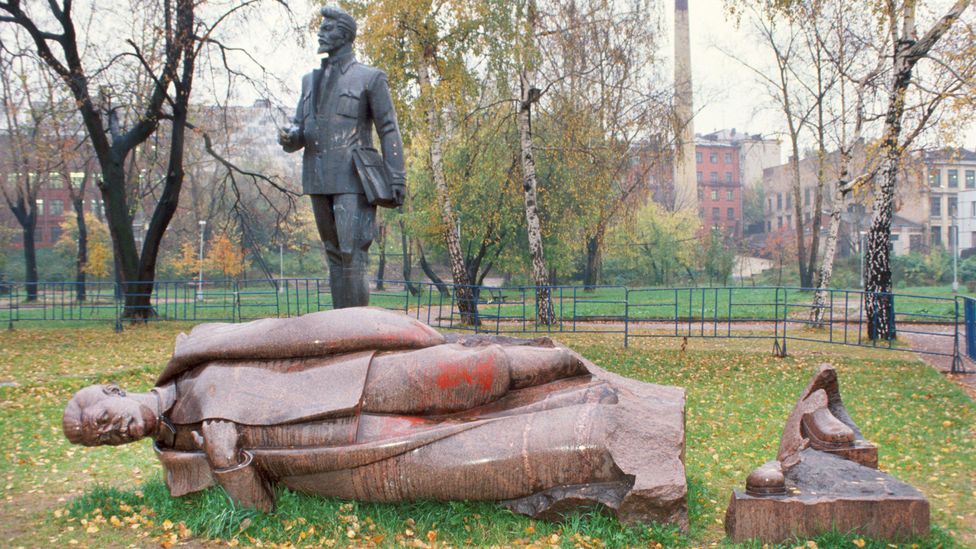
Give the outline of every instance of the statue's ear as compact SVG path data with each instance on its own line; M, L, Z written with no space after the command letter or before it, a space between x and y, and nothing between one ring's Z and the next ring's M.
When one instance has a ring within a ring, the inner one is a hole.
M107 395L115 395L121 397L126 397L126 392L121 388L117 385L113 384L108 384L103 387L103 392Z

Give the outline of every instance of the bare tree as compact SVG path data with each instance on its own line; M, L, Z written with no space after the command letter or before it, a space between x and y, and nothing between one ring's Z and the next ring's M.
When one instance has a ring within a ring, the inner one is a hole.
M191 0L166 0L145 5L136 16L141 27L121 44L112 39L106 44L93 44L102 17L109 16L94 5L79 7L69 0L27 6L19 0L0 1L0 22L23 29L32 41L35 54L60 78L73 97L101 170L98 186L103 198L119 276L124 289L124 316L134 319L152 317L151 296L161 241L177 209L185 173L183 164L191 98L197 60L214 50L223 61L235 56L235 49L222 43L217 33L220 25L237 23L254 11L259 0L242 0L222 7L210 19L198 16L198 3ZM138 247L132 225L139 172L134 170L141 146L163 128L167 132L165 162L158 198L151 210L141 251Z

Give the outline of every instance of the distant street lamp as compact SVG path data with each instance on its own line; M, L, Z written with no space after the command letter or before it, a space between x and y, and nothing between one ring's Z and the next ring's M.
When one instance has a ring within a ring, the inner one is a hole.
M200 234L199 257L199 274L197 294L197 300L203 300L203 265L204 243L204 236L206 221L204 220L199 220Z

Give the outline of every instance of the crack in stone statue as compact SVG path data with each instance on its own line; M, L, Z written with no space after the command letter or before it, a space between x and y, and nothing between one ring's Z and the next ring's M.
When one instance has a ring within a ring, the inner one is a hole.
M149 393L130 393L110 384L82 388L65 407L63 430L72 443L118 445L149 437L164 468L167 486L174 497L220 485L236 503L266 511L274 509L274 483L309 493L367 501L436 500L498 500L518 512L541 518L555 518L583 506L603 506L624 521L687 523L684 448L684 390L638 382L602 370L572 351L546 339L526 340L484 335L446 336L405 315L372 308L350 308L285 319L265 319L243 324L202 324L177 339L173 356Z
M362 64L354 57L352 47L357 31L356 21L337 7L325 7L320 10L323 17L318 33L319 55L325 55L320 66L303 77L301 93L293 122L279 133L278 139L285 152L294 152L304 148L302 180L304 194L309 194L318 231L325 248L334 308L365 306L369 303L369 288L367 280L368 250L374 238L376 206L396 207L402 204L405 196L405 179L403 145L385 72ZM374 125L381 144L382 160L372 146L372 129Z

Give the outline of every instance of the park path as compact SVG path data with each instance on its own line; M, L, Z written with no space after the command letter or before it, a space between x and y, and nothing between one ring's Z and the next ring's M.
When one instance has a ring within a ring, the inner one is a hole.
M976 400L976 364L965 356L965 350L961 348L962 354L962 369L968 373L960 374L950 374L952 357L928 354L934 352L947 353L951 352L951 341L935 335L911 333L902 335L911 348L916 351L916 354L921 360L945 375L949 379L961 386L973 400Z

